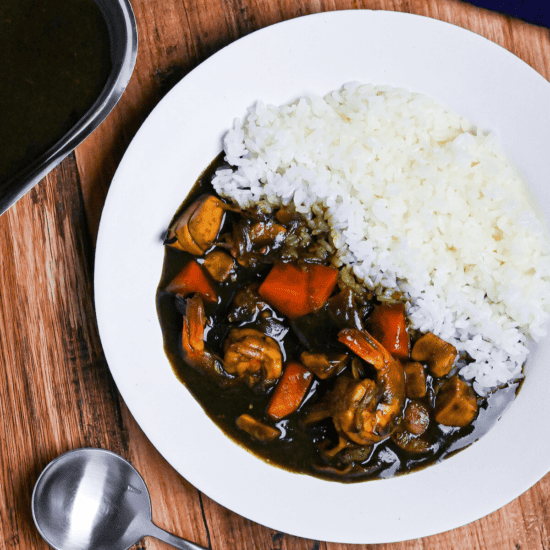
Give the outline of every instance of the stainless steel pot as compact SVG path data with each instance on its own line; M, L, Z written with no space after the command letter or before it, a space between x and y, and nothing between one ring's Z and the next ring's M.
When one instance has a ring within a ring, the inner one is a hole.
M129 81L136 62L138 42L136 22L129 0L94 0L102 12L108 27L112 60L112 71L103 90L93 105L65 136L13 177L0 184L0 216L4 212L25 194L80 144L103 121L119 100Z

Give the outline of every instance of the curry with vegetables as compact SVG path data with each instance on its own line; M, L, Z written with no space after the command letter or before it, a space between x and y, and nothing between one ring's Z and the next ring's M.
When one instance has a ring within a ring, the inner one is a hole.
M157 295L157 305L166 351L176 374L202 406L208 415L228 436L264 460L291 471L343 482L382 478L414 470L438 461L473 443L494 424L519 388L516 382L486 397L479 397L458 372L470 359L432 333L422 334L408 326L404 297L397 295L379 297L345 275L343 266L334 266L324 229L314 230L290 207L267 214L260 208L243 211L217 196L209 183L214 170L223 163L220 157L199 181L173 221L166 235L164 269Z

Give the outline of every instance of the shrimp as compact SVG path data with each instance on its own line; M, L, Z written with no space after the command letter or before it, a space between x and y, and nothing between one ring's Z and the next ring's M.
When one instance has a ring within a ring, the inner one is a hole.
M187 304L186 313L183 319L182 348L184 361L197 370L206 374L217 377L225 375L221 362L215 355L208 351L205 345L205 333L206 319L203 300L199 294L194 294L192 297L187 299Z
M275 340L259 331L251 328L233 328L224 343L224 365L227 372L245 380L250 387L261 381L263 388L271 386L279 379L282 373L282 356L280 348Z
M339 334L339 341L347 346L362 359L371 364L375 368L377 375L376 385L380 396L375 402L363 403L361 416L363 425L360 431L362 439L375 443L388 437L395 427L396 422L403 409L405 398L405 381L403 368L400 362L396 359L380 344L365 331L350 328L341 330ZM352 400L350 404L355 405L357 400Z
M374 381L369 379L361 379L345 374L337 378L333 389L307 411L305 420L306 424L314 423L331 417L338 436L338 443L329 449L326 444L321 445L321 452L327 458L332 459L342 450L346 449L353 454L357 454L358 448L363 448L362 454L368 454L369 450L375 442L372 436L371 429L365 431L365 425L374 415L378 398L380 393L379 389Z
M370 445L374 442L372 436L372 420L376 406L376 402L379 392L374 381L369 379L359 380L345 376L338 379L333 390L332 401L332 417L335 428L340 437L340 446L343 446L342 435L346 439L361 446Z

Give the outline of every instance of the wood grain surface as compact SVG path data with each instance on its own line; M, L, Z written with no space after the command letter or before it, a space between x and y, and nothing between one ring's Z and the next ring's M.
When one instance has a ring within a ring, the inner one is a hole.
M435 536L394 544L372 545L345 545L298 538L263 527L232 513L199 492L169 466L147 440L118 395L102 353L93 307L93 254L100 216L110 182L125 149L145 118L173 85L216 51L244 35L274 23L312 13L344 9L380 9L414 13L446 21L471 30L508 49L549 80L550 76L550 30L451 0L131 0L138 25L140 43L136 68L127 90L113 112L83 144L0 219L0 355L4 372L0 395L0 549L39 549L48 547L34 527L30 509L31 490L41 470L51 459L70 449L87 446L108 448L130 459L146 480L152 495L154 519L159 526L211 549L306 550L350 550L354 548L388 550L480 550L550 550L550 474L513 502L485 518L461 528ZM154 539L145 539L137 547L154 549L169 547Z

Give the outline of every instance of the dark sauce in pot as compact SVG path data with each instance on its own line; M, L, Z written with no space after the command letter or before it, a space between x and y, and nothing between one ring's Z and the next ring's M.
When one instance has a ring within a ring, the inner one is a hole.
M0 0L0 130L0 183L10 179L54 145L82 118L102 92L111 71L110 41L106 23L100 10L93 0Z
M236 426L236 418L245 413L272 425L265 412L271 393L259 393L244 385L223 388L184 362L182 355L182 320L185 313L185 301L164 291L165 287L193 256L166 246L162 277L157 294L157 309L163 334L165 351L177 377L188 389L216 425L229 437L252 453L269 463L290 471L341 482L355 482L398 475L420 469L444 459L475 442L492 427L515 397L520 383L510 384L485 398L478 398L479 412L473 423L463 428L447 427L434 422L430 424L427 435L431 443L430 450L424 453L409 453L400 448L389 438L378 443L367 461L360 459L350 473L338 473L320 458L319 446L330 441L334 444L338 439L331 418L311 425L303 422L306 408L333 387L335 379L315 380L299 410L288 418L275 424L281 431L281 437L267 443L255 440ZM212 324L206 335L206 346L213 352L223 357L222 345L232 325L227 319L233 297L237 291L253 282L264 278L271 266L256 270L238 269L236 282L219 284L219 304L205 304L207 316ZM261 330L279 342L285 358L297 360L306 347L287 321L272 311L269 319L262 322ZM327 350L333 351L341 345L335 338L336 331L328 323L321 331L315 318L301 318L299 330L307 332L309 322L317 342L326 342ZM210 182L213 173L223 163L221 154L198 181L179 212L204 193L215 194ZM437 381L427 374L428 393L423 401L433 406ZM258 327L258 319L254 319L254 327ZM314 315L323 315L322 311Z

